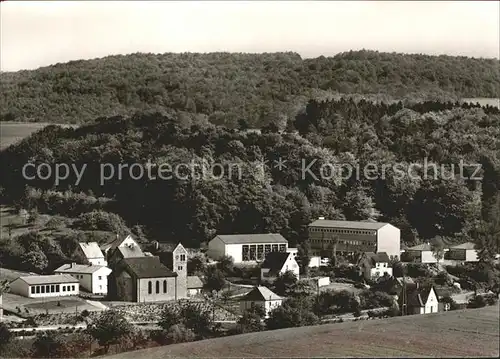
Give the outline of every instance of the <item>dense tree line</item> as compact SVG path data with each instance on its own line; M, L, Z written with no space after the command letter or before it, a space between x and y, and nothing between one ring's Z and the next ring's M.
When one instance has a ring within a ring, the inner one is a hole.
M294 245L306 241L308 223L319 216L335 219L362 220L371 218L390 222L401 228L404 242L411 245L440 235L447 243L467 240L486 241L492 249L498 242L498 221L492 221L498 211L500 172L498 153L500 146L500 114L496 110L431 102L407 107L400 103L390 105L350 100L332 100L323 102L311 101L295 119L287 121L281 128L269 126L260 133L228 128L191 119L180 121L177 116L154 113L138 113L128 118L119 116L101 119L92 124L75 129L49 126L0 154L0 160L5 171L0 183L8 200L22 203L24 207L53 208L73 208L60 213L81 218L75 223L98 223L90 212L104 210L119 214L130 228L138 224L143 225L149 237L164 241L182 241L195 246L210 239L217 233L257 233L280 232ZM56 164L87 165L82 178L72 174L55 186L53 178L27 181L22 175L22 166L27 163L49 163L54 170ZM340 164L362 169L359 177L339 171L328 173L328 164ZM168 164L169 168L192 163L196 164L193 171L185 166L177 174L170 172L159 177L159 165ZM393 166L397 164L407 169L411 163L423 166L424 159L438 166L417 167L410 178L407 171L402 175ZM151 171L138 178L138 172L126 167L119 176L119 164L142 164ZM101 185L101 166L105 162L116 172ZM368 178L363 169L369 164L377 166ZM275 165L280 158L287 161L281 170ZM222 167L224 171L222 178L214 179L211 174L218 175ZM44 198L51 203L57 198L56 205L43 204ZM310 173L303 170L310 163ZM483 166L476 172L475 163ZM123 226L119 223L105 226Z
M310 98L338 93L347 94L378 94L374 98L382 99L405 98L412 101L433 99L454 100L466 97L497 97L500 85L499 60L444 56L410 55L361 50L342 53L332 57L323 57L303 60L297 53L235 54L226 53L138 54L113 56L87 61L74 61L33 70L2 74L0 81L0 120L9 120L60 123L86 123L100 116L129 115L137 111L170 109L206 116L212 123L235 127L241 120L252 127L260 127L271 119L280 117L287 118L293 117L298 107Z

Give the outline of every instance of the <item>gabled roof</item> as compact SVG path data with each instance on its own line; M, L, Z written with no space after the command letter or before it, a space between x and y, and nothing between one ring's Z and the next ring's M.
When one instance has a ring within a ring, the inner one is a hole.
M190 289L198 289L203 287L203 283L199 277L197 276L188 276L187 279L187 288Z
M19 277L14 281L21 280L30 285L57 284L66 283L78 283L78 280L72 276L67 274L56 274L52 275L43 275L23 276Z
M426 303L431 291L434 287L410 287L407 291L408 305L413 306L423 307Z
M55 270L54 272L76 273L81 274L91 274L96 272L102 269L102 268L106 268L108 273L112 270L107 267L99 265L92 265L70 264L64 264Z
M269 289L266 287L262 286L258 286L253 289L242 298L241 301L259 301L278 300L282 300L283 298L277 295Z
M135 241L131 235L128 235L124 237L118 237L112 241L105 244L100 248L104 251L113 249L117 248L129 237Z
M87 259L98 258L104 258L104 255L101 250L97 242L90 242L86 243L80 242L79 244L84 254Z
M459 249L470 250L474 250L476 245L472 242L467 242L465 243L451 247L451 249Z
M271 252L266 255L266 256L264 261L261 266L261 268L268 269L269 269L271 274L272 273L279 272L283 267L290 256L294 256L290 253L286 252Z
M134 258L141 257L145 256L140 247L136 245L132 247L125 246L119 247L117 249L121 254L123 258Z
M411 247L406 250L410 251L431 251L431 245L428 243L425 243L421 244Z
M380 252L376 253L372 252L366 252L365 254L367 257L372 263L372 264L381 263L389 263L390 261L390 259L386 252Z
M389 224L381 222L361 221L352 221L330 220L319 219L309 224L309 227L316 227L339 228L344 229L365 230L377 230Z
M147 257L125 258L119 263L126 265L134 275L138 278L149 278L176 277L177 273L172 272L160 262L159 258L155 256L151 257Z
M279 244L287 244L288 242L283 236L279 234L270 233L268 234L244 234L222 235L218 235L213 239L218 238L226 244L253 244L255 243L270 244L274 243Z

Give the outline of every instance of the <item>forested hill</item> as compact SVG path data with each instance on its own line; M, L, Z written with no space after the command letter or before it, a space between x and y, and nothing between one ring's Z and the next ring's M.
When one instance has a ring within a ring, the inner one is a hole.
M0 153L0 162L4 171L0 179L5 199L18 204L20 208L35 209L43 213L60 214L78 219L75 225L101 230L111 228L109 212L120 215L130 229L139 223L149 239L198 245L211 239L217 233L281 233L294 245L305 240L307 224L319 216L335 219L362 220L370 218L389 222L401 228L404 243L413 244L440 236L451 242L484 239L497 244L500 225L500 113L498 109L473 108L450 104L428 103L403 108L401 103L389 105L343 99L339 101L309 102L304 113L288 123L286 131L271 127L259 132L234 130L202 121L180 121L174 116L143 113L128 117L104 118L92 124L73 129L49 126ZM48 164L54 169L61 164L75 165L79 171L85 165L84 174L79 180L74 174L55 184L55 178L27 180L21 173L25 163ZM478 237L477 228L482 221L497 226L489 231L491 236ZM194 173L185 168L172 177L172 167L197 163ZM347 176L339 167L332 173L330 165L362 169ZM118 173L121 164L139 165L139 171L126 168ZM101 164L109 164L115 171L102 172ZM161 178L156 166L169 165ZM152 164L152 177L140 169L147 167ZM375 172L367 175L364 169L368 164ZM200 171L203 164L207 169L205 178ZM280 158L284 160L284 168L276 165ZM424 160L437 165L424 167ZM409 172L412 163L420 166ZM221 168L225 168L221 178L217 178ZM101 183L103 173L109 178ZM475 164L482 164L480 172Z
M145 110L163 111L167 109L207 115L212 123L235 127L242 123L251 127L260 127L272 118L293 118L300 107L318 94L333 93L377 94L383 98L422 100L429 99L454 100L463 97L497 97L500 86L499 61L495 59L477 59L462 57L415 55L363 51L343 53L329 58L303 59L296 53L244 54L234 53L138 54L114 56L85 61L74 61L29 71L1 74L0 120L28 121L62 123L84 123L103 116L126 115Z

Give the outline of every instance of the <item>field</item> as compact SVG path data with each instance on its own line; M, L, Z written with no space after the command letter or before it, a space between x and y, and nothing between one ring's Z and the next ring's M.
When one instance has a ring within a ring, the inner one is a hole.
M324 325L311 327L285 329L271 332L255 333L155 348L109 356L108 358L124 359L141 357L143 359L193 357L257 357L476 357L481 356L498 357L499 351L498 335L499 306L434 314Z
M50 124L46 123L30 123L4 122L0 122L0 151L7 147L17 142L30 135L34 132L43 128ZM72 126L70 125L60 125L63 126Z

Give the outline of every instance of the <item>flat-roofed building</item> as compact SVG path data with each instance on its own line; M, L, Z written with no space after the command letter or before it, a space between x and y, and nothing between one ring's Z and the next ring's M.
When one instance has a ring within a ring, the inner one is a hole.
M253 263L264 260L267 253L274 252L287 252L288 246L288 242L284 237L279 234L235 234L233 235L218 235L211 240L208 245L208 256L214 260L218 260L224 256L229 256L233 258L235 264L244 263Z
M23 276L19 277L10 283L10 293L16 294L31 298L56 297L78 295L79 293L79 280L68 274L57 274L53 275L43 275Z
M326 220L321 218L308 225L309 238L312 255L315 256L330 257L335 247L338 254L350 254L356 252L375 252L373 253L385 252L391 258L399 258L400 252L400 230L396 227L388 223L369 221L356 221Z

